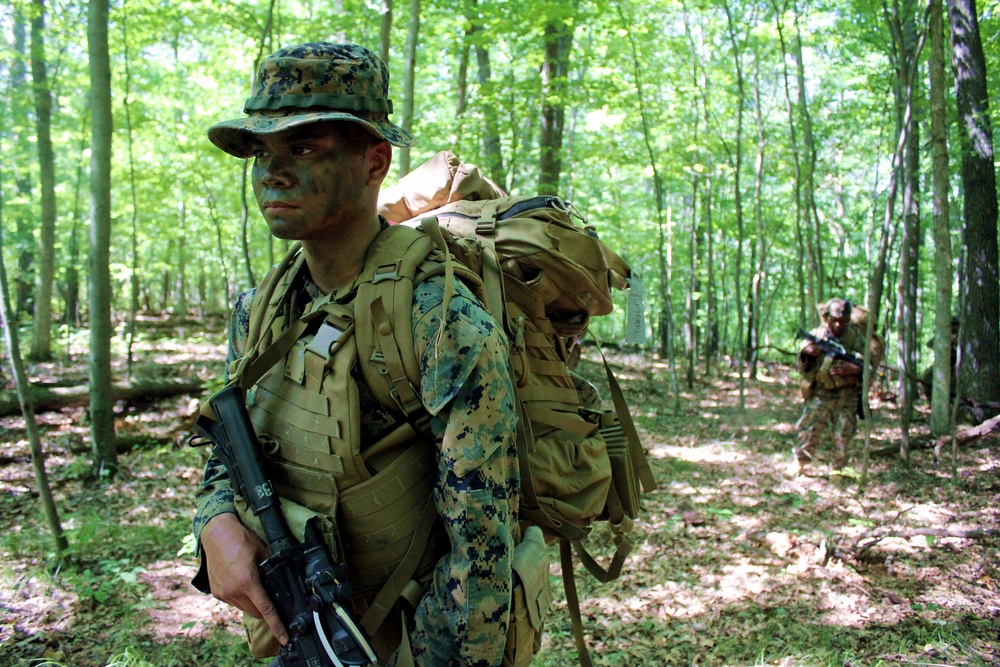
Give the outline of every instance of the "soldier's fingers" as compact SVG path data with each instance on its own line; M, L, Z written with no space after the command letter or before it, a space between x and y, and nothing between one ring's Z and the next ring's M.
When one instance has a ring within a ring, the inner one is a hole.
M269 597L262 587L258 587L249 591L249 597L252 604L260 614L260 616L268 625L272 633L277 639L282 646L288 643L288 635L274 605Z

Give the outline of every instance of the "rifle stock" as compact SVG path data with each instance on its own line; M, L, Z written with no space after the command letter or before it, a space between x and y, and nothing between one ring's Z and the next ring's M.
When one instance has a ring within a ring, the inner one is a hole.
M231 385L214 395L209 401L217 420L201 415L196 422L194 430L211 441L213 452L227 469L237 492L243 497L263 527L270 556L260 564L263 584L289 634L289 642L281 648L271 667L367 667L377 664L378 658L361 629L340 603L349 601L352 596L350 585L346 581L346 567L342 564L334 564L325 545L312 524L306 525L305 542L299 543L294 537L280 509L280 501L263 469L260 446L246 408L243 391Z

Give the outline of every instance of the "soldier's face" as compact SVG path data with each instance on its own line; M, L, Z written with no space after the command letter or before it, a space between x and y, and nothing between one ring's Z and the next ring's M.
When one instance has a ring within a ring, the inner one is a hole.
M838 318L828 317L827 320L827 325L829 330L834 336L840 338L847 329L850 319L850 314L845 314Z
M305 241L349 233L360 219L367 223L380 180L373 185L371 159L381 148L355 146L330 123L320 122L293 128L270 135L260 135L254 140L253 188L258 205L273 234L279 238Z

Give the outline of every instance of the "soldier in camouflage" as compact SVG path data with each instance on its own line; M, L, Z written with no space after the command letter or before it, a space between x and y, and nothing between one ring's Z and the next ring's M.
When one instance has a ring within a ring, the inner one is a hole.
M818 447L827 431L832 435L835 451L830 464L836 470L843 470L848 464L848 446L856 431L862 387L862 367L826 355L822 349L808 340L804 340L798 358L798 368L803 377L804 411L796 425L798 443L793 449L795 460L784 473L786 478L794 478L815 458ZM852 304L841 298L833 298L817 307L824 324L810 332L816 338L840 343L847 352L860 359L864 356L866 334L852 322ZM872 342L871 366L876 369L880 363L884 345L876 334Z
M428 278L414 287L412 325L421 378L420 398L429 415L436 463L432 501L448 538L415 610L406 616L402 646L399 634L373 638L384 665L436 667L495 667L501 664L509 621L512 585L511 559L517 530L518 468L513 434L516 425L504 332L467 287L456 281L455 294L446 300L444 278ZM388 75L384 64L370 50L351 44L311 43L279 50L264 61L245 109L247 117L221 123L208 130L213 144L239 158L254 158L252 177L256 200L274 236L301 242L306 269L292 286L293 317L329 294L349 304L351 287L365 263L367 249L388 226L376 213L377 194L391 162L391 146L410 146L413 138L389 121ZM194 585L265 623L269 638L285 644L289 637L260 582L257 565L267 554L263 542L237 519L238 502L224 466L212 456L198 490L194 530L201 562ZM358 393L361 449L402 420L401 416L375 400L359 373L353 373ZM229 363L246 354L253 290L239 296L230 319ZM355 611L362 613L371 599L355 599Z

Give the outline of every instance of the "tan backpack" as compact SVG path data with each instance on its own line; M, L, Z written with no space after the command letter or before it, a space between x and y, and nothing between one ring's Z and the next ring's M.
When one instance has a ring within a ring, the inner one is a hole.
M449 258L482 277L488 311L504 326L510 341L510 360L519 411L518 452L521 465L521 519L560 543L563 578L581 665L592 665L583 636L573 571L572 548L588 570L603 583L617 578L632 545L628 535L640 508L640 494L656 486L619 385L604 362L614 410L585 404L581 396L594 394L593 388L567 368L573 346L585 334L591 317L609 314L613 310L612 289L627 289L632 270L600 240L594 230L570 204L554 196L508 197L473 165L462 164L454 154L445 151L404 177L397 186L383 190L379 212L392 222L422 229ZM388 369L371 389L387 405L398 404L398 379L403 373L413 386L420 386L413 346L408 294L373 285L382 295L359 293L357 303L398 303L392 314L378 306L370 319L359 314L365 308L356 306L359 359L384 359ZM581 545L595 522L608 522L617 550L604 568Z

